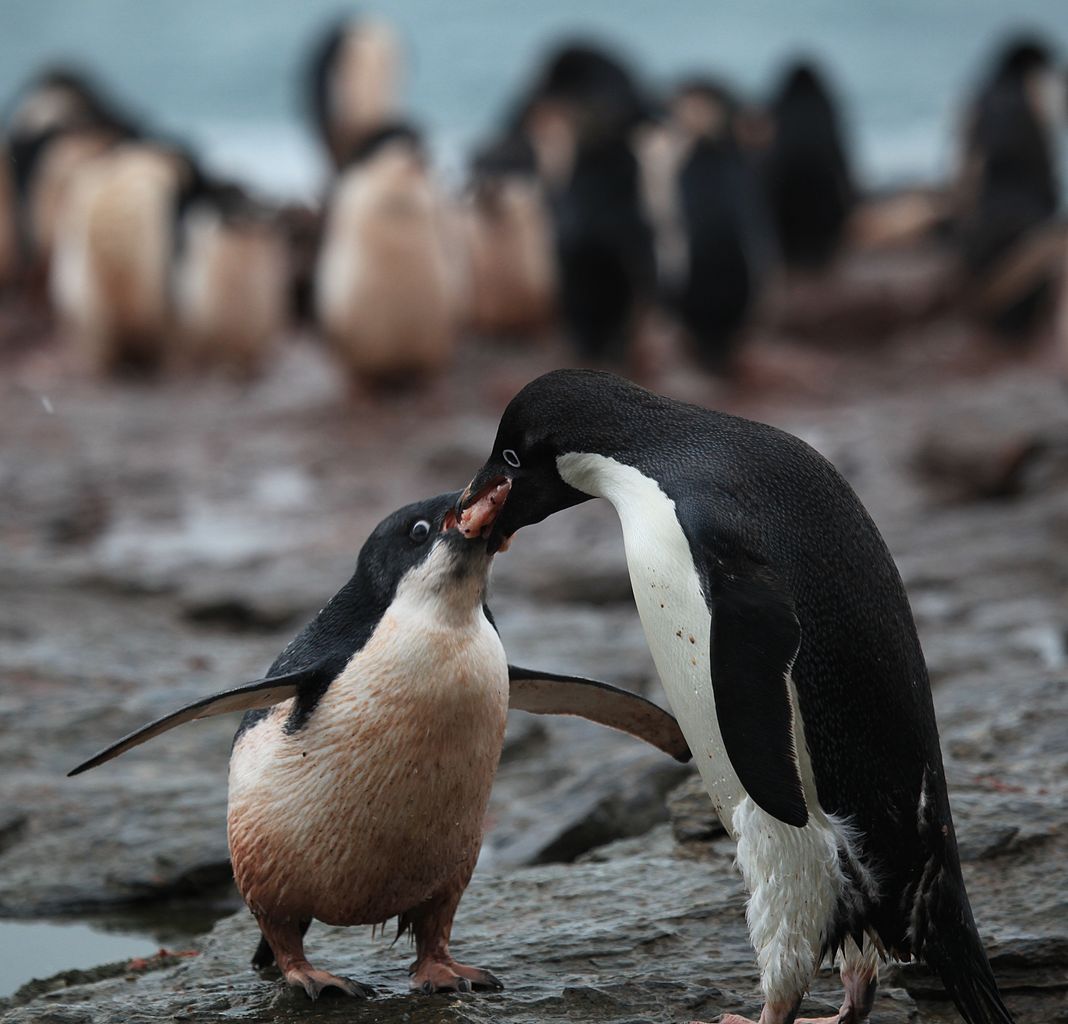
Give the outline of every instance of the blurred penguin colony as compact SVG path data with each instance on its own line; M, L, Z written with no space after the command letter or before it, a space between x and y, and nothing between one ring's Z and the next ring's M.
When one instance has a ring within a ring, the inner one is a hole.
M858 188L838 101L822 68L797 61L759 103L712 76L690 76L654 93L618 57L596 45L570 41L547 55L500 113L497 132L473 153L462 188L445 189L423 137L404 115L405 49L387 22L361 17L332 29L308 60L307 108L334 172L319 209L265 202L237 182L213 178L188 148L153 132L81 74L51 69L29 82L8 106L0 167L0 285L52 306L81 364L91 371L219 367L248 375L263 368L294 325L311 324L353 379L366 383L425 380L448 366L464 336L535 337L555 329L569 341L575 362L628 366L652 320L669 326L694 361L713 373L729 373L750 326L778 282L832 275L842 249L891 247L919 239L933 240L953 252L953 298L969 315L1003 338L1026 337L1049 320L1066 272L1055 149L1063 124L1063 73L1041 41L1020 39L1006 45L963 102L956 177L942 187L882 198L865 197Z

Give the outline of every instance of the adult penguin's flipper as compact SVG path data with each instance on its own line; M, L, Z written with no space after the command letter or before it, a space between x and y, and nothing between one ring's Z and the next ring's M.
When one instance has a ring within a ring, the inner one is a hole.
M631 692L600 681L531 670L509 665L509 707L537 714L575 715L627 733L647 742L682 762L690 760L691 752L674 717L647 699Z
M791 593L771 566L731 531L707 529L683 522L711 616L710 672L718 722L726 753L748 796L765 811L782 822L801 828L808 822L808 810L801 781L794 725L794 710L789 677L801 643L801 630Z
M69 772L67 776L74 776L102 764L139 745L167 731L192 720L233 712L239 712L270 707L297 695L301 689L311 686L321 686L332 672L333 665L329 659L323 659L307 667L286 674L255 681L193 702L129 734L98 753Z

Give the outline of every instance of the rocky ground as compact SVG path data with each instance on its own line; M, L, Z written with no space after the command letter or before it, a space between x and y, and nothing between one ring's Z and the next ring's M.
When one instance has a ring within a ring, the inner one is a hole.
M463 485L488 448L500 408L518 385L559 359L559 350L471 347L451 376L428 393L377 400L349 395L318 348L303 341L263 380L242 387L229 383L89 384L67 371L57 348L7 353L0 396L0 917L141 914L163 942L199 929L174 922L219 918L210 934L187 942L199 955L77 972L24 987L7 1002L3 1021L271 1021L313 1017L398 1021L676 1021L757 1007L756 975L731 851L687 769L632 741L581 722L514 716L495 789L484 856L457 918L453 944L461 959L492 968L509 986L501 995L419 998L406 994L408 950L362 931L314 927L309 948L324 966L374 984L382 995L366 1005L324 1000L315 1006L247 969L256 928L230 889L224 834L225 767L232 722L217 719L187 726L99 770L69 781L64 772L117 735L191 698L259 675L294 632L347 577L360 543L381 515L410 500ZM944 316L864 350L761 339L748 381L729 391L677 370L662 371L658 387L766 419L800 433L844 470L884 531L907 583L929 661L970 894L1008 1003L1021 1021L1068 1021L1068 583L1068 398L1042 353L1010 358L978 347L963 326ZM496 568L493 605L511 661L602 677L662 699L632 606L615 516L593 503L524 532ZM887 969L873 1021L953 1021L937 982L913 967ZM838 996L829 972L816 985L810 1007L830 1013Z

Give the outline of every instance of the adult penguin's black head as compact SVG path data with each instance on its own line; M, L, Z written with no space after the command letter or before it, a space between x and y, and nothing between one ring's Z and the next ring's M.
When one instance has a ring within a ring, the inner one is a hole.
M456 510L461 531L468 537L488 537L490 550L495 551L521 527L537 523L554 513L587 500L591 496L569 485L561 477L556 464L560 455L577 452L617 456L640 427L646 411L661 401L657 396L616 375L601 371L567 369L550 372L529 383L511 400L502 417L490 457L462 494Z

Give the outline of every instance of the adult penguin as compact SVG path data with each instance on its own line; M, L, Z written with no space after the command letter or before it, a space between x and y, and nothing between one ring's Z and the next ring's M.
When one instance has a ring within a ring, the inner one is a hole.
M838 114L832 95L815 65L801 61L788 70L770 107L775 131L766 160L766 179L769 201L783 258L787 265L810 270L823 269L837 253L856 195Z
M675 180L685 239L685 272L672 297L701 362L716 373L729 369L744 326L758 297L770 249L768 231L755 171L738 144L735 127L737 103L730 91L714 80L699 78L682 83L671 102L671 123L685 148Z
M974 99L966 129L958 188L960 257L966 281L966 299L974 314L1004 336L1023 335L1032 329L1051 305L1064 242L1054 224L1059 204L1059 189L1055 168L1054 138L1064 84L1058 79L1049 50L1040 41L1024 38L1008 44Z
M737 841L737 860L750 895L746 916L758 959L765 1002L760 1024L791 1024L820 963L840 949L845 997L837 1022L855 1024L869 1015L877 981L877 955L926 961L939 972L951 997L969 1024L1009 1023L980 939L963 885L927 673L904 587L887 547L856 495L830 463L798 438L769 426L663 398L609 373L561 369L530 382L505 409L491 454L458 505L461 529L469 536L487 535L491 548L522 527L595 496L609 499L620 516L634 597L659 675L720 818ZM504 507L487 516L487 494Z
M565 330L581 359L618 362L625 357L628 344L655 292L656 271L653 234L642 204L640 167L627 137L615 134L589 139L579 145L568 184L553 201L559 309Z
M579 144L586 140L615 134L626 135L651 116L652 106L632 71L621 56L582 40L572 40L559 46L547 55L534 80L525 90L506 119L508 134L526 136L534 150L537 167L547 187L554 191L566 184Z

